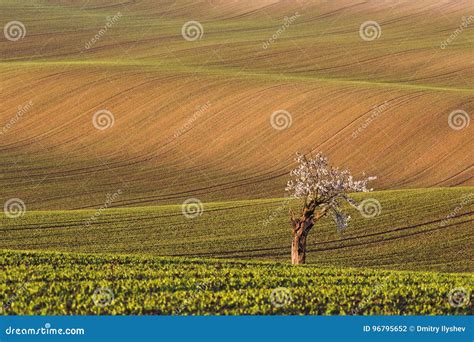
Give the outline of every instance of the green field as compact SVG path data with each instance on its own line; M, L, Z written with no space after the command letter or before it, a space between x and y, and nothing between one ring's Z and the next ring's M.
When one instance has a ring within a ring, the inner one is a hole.
M289 262L290 248L290 231L288 203L296 209L299 202L289 202L284 199L269 199L265 200L240 201L204 204L202 215L192 218L185 218L181 210L181 205L95 210L57 211L27 211L24 216L14 219L0 216L1 231L0 248L92 253L147 254L145 255L253 259ZM378 199L381 206L380 214L372 218L363 218L355 208L347 208L353 218L350 227L343 233L337 233L331 218L326 218L317 225L309 236L309 262L317 265L359 267L371 267L388 269L425 270L448 272L474 272L474 264L472 260L474 241L472 226L474 219L473 188L430 189L374 192L370 194L356 195L357 199L368 198ZM448 215L453 216L443 224Z
M393 314L397 315L418 314L473 314L472 306L453 307L449 303L449 292L458 287L472 292L474 278L473 274L450 274L423 272L383 271L364 269L306 266L298 267L272 262L221 261L214 259L197 259L109 255L95 256L82 254L1 251L0 264L6 271L0 277L0 301L10 304L3 308L4 314L134 314L138 315L147 314L277 314L348 315ZM94 305L94 291L99 288L109 288L114 296L102 306ZM286 295L278 297L271 294L279 291Z
M204 204L202 214L194 218L184 218L180 205L94 210L58 211L30 211L21 217L13 219L3 216L1 220L0 260L2 269L0 299L4 304L3 314L358 314L472 314L472 305L456 307L449 304L449 293L455 289L471 292L474 278L473 271L472 188L451 188L378 192L355 196L359 199L376 198L381 204L380 215L365 219L354 209L349 209L353 217L351 226L342 234L337 234L331 221L325 220L309 235L309 265L299 267L289 266L289 242L288 206L297 208L298 203L280 199L210 203ZM108 287L113 293L115 300L105 307L94 305L94 290ZM272 293L275 289L291 297L291 304L285 301L283 306L272 305Z

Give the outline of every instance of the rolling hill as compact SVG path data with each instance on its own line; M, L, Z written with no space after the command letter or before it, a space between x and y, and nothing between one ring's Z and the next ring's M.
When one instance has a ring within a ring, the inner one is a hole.
M190 197L198 197L204 202L280 197L296 152L324 151L335 164L350 168L356 175L365 172L379 177L373 187L380 189L462 186L473 186L473 152L465 148L473 143L472 124L456 131L449 126L449 113L464 110L468 121L474 108L474 82L471 25L464 29L444 48L440 47L473 11L471 1L396 2L384 4L378 2L244 1L160 2L160 7L151 1L87 1L81 4L61 1L2 1L0 8L8 20L20 20L25 27L25 37L16 41L2 40L0 44L1 62L0 122L4 122L0 137L0 154L2 199L21 198L30 210L97 208L106 193L124 189L118 206L139 206L179 203ZM376 21L380 27L378 40L364 41L358 29L365 21ZM203 34L192 42L182 36L183 24L198 20ZM110 111L111 128L97 129L93 123L94 113ZM273 125L271 119L274 112L280 113Z
M43 250L88 253L108 253L231 259L254 259L289 263L291 237L288 210L289 206L298 209L298 203L282 199L261 200L206 203L195 211L185 209L184 213L192 211L190 216L183 215L182 205L173 205L115 209L104 206L97 210L57 211L31 211L15 219L0 216L1 230L0 249ZM351 225L345 232L338 234L331 219L325 219L311 231L308 242L308 262L319 266L364 267L405 270L426 270L446 272L473 272L474 213L473 188L453 188L447 189L408 190L377 192L356 197L376 200L380 205L374 217L364 217L355 209L350 209L352 220Z

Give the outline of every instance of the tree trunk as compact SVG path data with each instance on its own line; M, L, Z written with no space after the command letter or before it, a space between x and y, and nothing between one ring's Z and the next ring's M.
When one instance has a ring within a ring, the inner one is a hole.
M293 222L293 237L291 249L291 261L293 265L305 264L306 258L306 246L307 236L309 232L313 226L313 222L312 217L307 217L303 216L302 218L297 220Z
M301 236L299 237L295 235L293 238L291 250L291 261L293 265L304 264L305 264L306 254L306 236Z
M306 258L306 248L307 236L317 220L321 218L327 213L328 207L326 207L315 213L315 208L305 205L302 211L302 214L299 218L295 217L294 212L290 209L291 216L292 232L291 261L293 265L305 264Z

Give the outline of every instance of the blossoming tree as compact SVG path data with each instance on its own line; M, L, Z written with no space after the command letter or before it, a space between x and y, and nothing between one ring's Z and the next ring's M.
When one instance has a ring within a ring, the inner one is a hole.
M376 177L367 177L361 180L354 180L352 174L347 170L341 170L328 164L328 159L319 152L315 157L298 154L296 160L299 164L290 174L292 178L287 184L286 189L293 197L305 200L299 217L290 209L293 240L292 238L291 256L292 264L304 264L306 257L306 247L307 237L315 222L330 213L339 231L345 230L351 217L343 212L342 207L343 202L347 202L353 206L357 206L356 201L349 197L349 193L360 192L369 192L373 189L368 189L367 185L369 181L376 179Z

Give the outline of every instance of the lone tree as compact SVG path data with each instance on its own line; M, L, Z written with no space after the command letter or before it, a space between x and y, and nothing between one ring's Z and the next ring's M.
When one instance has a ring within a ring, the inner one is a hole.
M373 190L367 188L367 183L372 180L376 179L376 177L368 177L362 180L356 181L348 170L341 170L328 164L328 159L319 152L315 157L307 157L301 154L297 154L298 167L291 171L290 176L293 178L287 184L286 189L292 197L303 199L304 203L301 213L299 217L291 210L292 237L291 258L292 264L304 264L306 257L306 247L307 237L315 222L319 220L326 215L330 213L337 226L338 231L345 230L351 217L342 212L342 203L345 201L351 205L356 207L358 203L347 195L354 192L369 192Z

